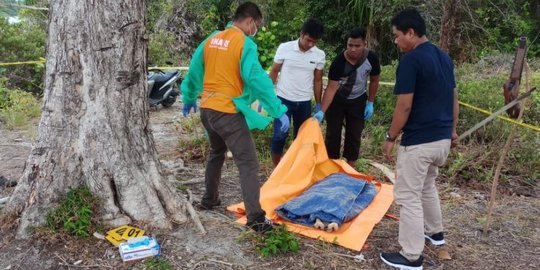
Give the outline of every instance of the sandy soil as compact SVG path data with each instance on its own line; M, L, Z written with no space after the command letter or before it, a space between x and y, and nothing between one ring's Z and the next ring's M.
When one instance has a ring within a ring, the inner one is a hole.
M385 217L375 228L361 253L311 239L300 238L300 252L262 259L256 252L253 243L247 240L239 240L239 236L243 235L244 228L234 223L235 217L225 210L224 206L241 201L236 169L231 160L227 160L224 170L221 191L223 205L211 211L200 212L202 222L209 233L201 236L190 222L170 231L153 231L148 233L155 235L162 246L162 257L174 269L389 269L378 258L380 251L396 251L399 246L397 241L398 221ZM440 190L448 244L453 260L444 261L437 259L436 252L432 247L426 245L424 268L430 269L540 269L540 198L502 195L498 197L490 234L482 238L481 230L486 214L487 195L485 191L450 185L441 180ZM30 240L15 240L12 231L2 231L0 237L0 269L146 269L152 269L146 261L122 263L116 248L108 242L94 238L83 239L60 235L40 236ZM178 157L186 155L184 149L179 149L177 141L185 134L186 121L180 118L179 104L170 108L160 108L151 112L152 126L160 157L166 172L173 177L174 185L183 186L178 192L187 192L185 188L189 189L196 199L203 195L204 187L203 182L185 185L180 182L204 177L204 164L201 158L183 161ZM25 160L29 153L35 130L17 131L8 131L0 128L0 174L10 179L18 179L22 172ZM0 197L8 196L14 188L0 187ZM388 213L399 216L394 205ZM362 255L365 260L354 260L355 255Z

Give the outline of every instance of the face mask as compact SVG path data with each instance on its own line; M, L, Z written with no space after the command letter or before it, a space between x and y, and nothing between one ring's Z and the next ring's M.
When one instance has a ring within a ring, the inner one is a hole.
M252 34L248 36L253 37L257 34L258 30L257 26L254 21L255 27L255 32Z

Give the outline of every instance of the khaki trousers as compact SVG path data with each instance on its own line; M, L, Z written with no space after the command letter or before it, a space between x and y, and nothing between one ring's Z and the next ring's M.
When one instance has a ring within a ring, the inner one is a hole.
M401 253L410 260L416 260L422 253L424 246L424 234L430 234L438 233L443 231L442 217L438 192L435 186L435 180L438 174L438 167L442 166L446 160L449 153L451 141L450 139L447 139L423 144L408 146L400 146L397 155L397 176L394 188L394 195L395 201L400 207L399 238L399 242L402 248Z

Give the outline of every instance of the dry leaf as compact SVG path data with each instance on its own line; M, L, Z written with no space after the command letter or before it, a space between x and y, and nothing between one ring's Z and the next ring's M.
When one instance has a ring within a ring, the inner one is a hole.
M443 247L438 248L438 258L444 260L451 260L451 256L450 256L448 247L445 245L441 246Z

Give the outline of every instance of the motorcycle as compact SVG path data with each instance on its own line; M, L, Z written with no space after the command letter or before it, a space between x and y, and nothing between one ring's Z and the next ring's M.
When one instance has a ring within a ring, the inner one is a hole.
M179 70L168 70L164 71L157 69L155 70L150 70L148 74L148 80L149 102L151 107L155 107L161 104L165 107L169 107L173 105L176 101L177 97L180 95L179 86L182 80Z

